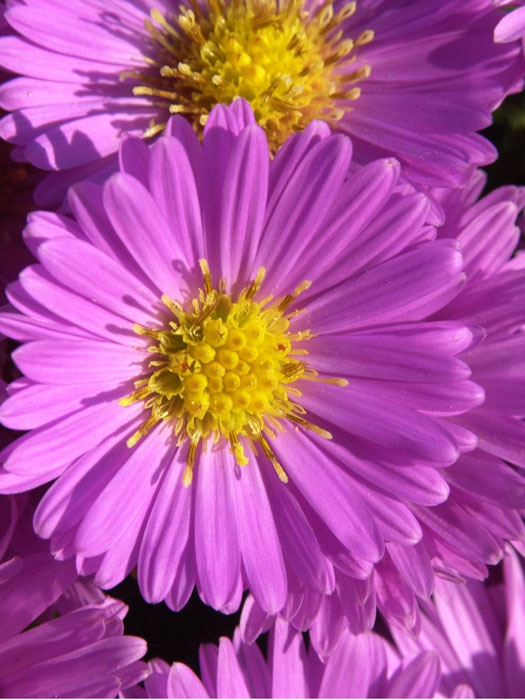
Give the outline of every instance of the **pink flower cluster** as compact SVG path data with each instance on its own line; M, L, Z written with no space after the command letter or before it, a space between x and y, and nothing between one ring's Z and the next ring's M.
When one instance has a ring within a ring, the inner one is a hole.
M0 697L521 697L525 691L525 358L525 257L520 249L519 217L525 205L525 187L505 185L484 194L486 176L480 168L498 157L494 145L481 134L504 99L524 87L524 6L493 0L205 1L179 5L167 0L6 0L0 24L1 138L10 143L19 174L0 176L0 204L8 212L0 274L6 303L0 310ZM183 611L193 593L220 614L240 613L233 638L200 641L199 669L147 656L146 642L126 628L127 605L105 592L132 578L145 602ZM10 197L21 177L39 206ZM18 231L16 213L28 213L26 227Z

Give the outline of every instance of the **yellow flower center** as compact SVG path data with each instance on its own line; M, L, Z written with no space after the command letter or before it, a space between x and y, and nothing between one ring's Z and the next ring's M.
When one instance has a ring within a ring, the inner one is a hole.
M163 301L175 318L162 330L133 326L136 333L154 338L156 344L147 348L155 356L149 363L149 373L135 382L135 392L120 401L123 406L142 400L151 417L128 439L127 446L132 447L151 429L161 421L172 421L179 445L189 441L187 464L183 479L185 486L191 483L197 447L201 444L205 450L210 439L214 444L225 438L237 462L241 466L249 463L244 450L248 445L255 455L257 443L272 463L282 482L288 479L266 439L283 430L286 421L313 431L330 440L331 434L305 419L305 411L294 399L302 394L293 384L299 379L324 382L345 386L347 381L336 378L322 378L300 358L309 353L303 348L293 346L314 336L308 331L290 332L290 320L300 312L285 313L287 309L301 292L311 285L304 281L291 294L276 300L269 296L257 302L254 298L264 278L264 268L260 268L255 279L241 291L235 302L226 292L223 279L214 289L206 260L200 260L205 286L192 301L188 309L164 296Z
M341 26L356 11L356 2L345 3L335 14L332 1L327 0L311 13L306 10L300 0L191 0L191 8L181 4L179 15L170 21L156 9L145 24L152 38L154 59L149 59L150 71L126 72L122 77L130 77L140 82L133 90L135 95L150 96L173 113L181 113L190 119L197 133L201 130L213 106L219 103L230 104L236 97L243 97L251 104L256 120L266 131L270 146L274 151L295 131L302 130L313 118L337 122L349 108L348 101L357 99L361 93L358 84L370 75L370 65L355 68L358 47L373 40L373 31L368 30L353 38L344 36ZM150 136L163 130L166 124L152 122L145 135Z

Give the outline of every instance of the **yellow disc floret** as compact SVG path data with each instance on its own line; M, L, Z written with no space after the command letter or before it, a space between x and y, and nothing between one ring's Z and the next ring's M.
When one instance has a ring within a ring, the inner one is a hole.
M260 269L255 280L242 290L235 301L225 292L223 281L214 290L207 262L201 260L205 286L187 308L166 297L162 298L174 317L162 330L134 326L136 332L154 339L156 344L148 348L154 357L149 364L149 373L135 383L136 391L121 401L124 406L140 400L151 415L127 442L131 448L153 427L161 421L172 421L179 445L189 442L185 484L190 484L198 444L206 448L208 440L216 443L222 439L227 440L239 466L247 463L246 446L255 452L257 443L274 466L280 478L286 482L286 475L270 447L266 436L275 437L275 430L282 430L286 421L314 431L329 439L330 434L306 420L303 408L290 397L301 395L293 384L301 378L345 385L346 381L332 378L323 379L300 358L306 351L302 348L294 348L294 342L307 340L313 335L308 331L289 333L290 318L296 314L285 315L287 308L310 283L305 282L298 286L293 293L272 303L272 296L257 303L254 298L263 280L264 270Z
M333 3L329 0L308 11L301 0L192 0L190 6L181 3L178 16L166 17L155 8L146 22L153 44L149 70L123 73L123 78L132 78L140 83L133 88L133 94L152 97L157 105L165 105L169 113L181 113L191 120L196 131L201 130L211 110L218 103L228 104L238 97L245 98L251 105L257 122L266 130L270 147L275 151L291 133L303 129L312 119L323 119L333 122L340 120L352 101L360 96L360 84L371 73L368 65L355 66L358 48L374 39L370 29L350 39L343 30L344 24L356 11L356 2L348 2L335 11ZM156 134L164 129L165 123L152 123L145 135Z

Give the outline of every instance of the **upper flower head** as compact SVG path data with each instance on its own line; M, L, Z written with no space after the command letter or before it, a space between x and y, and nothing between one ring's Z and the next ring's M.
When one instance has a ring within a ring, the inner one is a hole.
M239 96L250 102L257 122L265 129L271 149L275 150L294 132L303 128L316 117L336 121L343 117L342 101L357 99L361 93L357 84L368 77L370 66L357 64L358 48L373 40L374 31L363 31L353 39L344 33L345 22L356 12L357 2L348 2L335 10L332 2L308 6L296 0L279 4L272 0L232 3L215 0L182 6L171 24L158 10L153 10L145 25L157 50L156 70L136 71L126 76L140 83L132 89L135 95L150 95L166 102L169 113L184 113L200 132L214 104L229 103ZM151 125L150 134L164 129L165 123Z
M399 166L390 159L376 161L350 175L351 141L315 121L270 159L267 141L246 103L238 100L229 108L217 107L206 124L203 145L180 116L169 125L170 133L149 149L138 139L125 140L120 153L122 171L101 187L88 183L73 188L68 199L75 219L44 213L32 215L24 236L41 263L25 270L6 292L18 312L4 312L0 327L25 343L13 356L25 378L14 383L0 413L7 427L33 430L3 451L2 491L23 490L55 479L36 512L35 525L61 558L77 553L82 571L95 571L99 584L112 586L138 564L138 579L146 598L182 606L196 582L203 600L222 610L237 609L245 586L267 612L279 612L291 591L305 585L317 597L335 590L335 568L351 579L367 579L390 541L409 549L423 538L422 528L410 507L434 505L447 499L448 485L439 471L475 445L475 438L446 421L482 403L483 391L469 379L470 368L455 356L471 346L478 334L458 321L426 320L455 297L465 282L462 257L456 240L437 240L427 222L428 198L398 188Z
M0 136L18 145L16 158L27 158L40 168L66 171L48 178L37 191L48 202L63 196L66 186L87 176L102 179L116 169L115 153L123 133L152 137L164 132L170 114L180 113L200 135L214 105L242 97L250 103L258 123L265 129L272 153L290 136L318 118L355 137L356 160L363 163L382 156L397 156L410 180L423 185L459 185L465 182L467 166L488 163L496 156L492 146L474 133L490 123L490 114L508 92L519 89L524 67L518 46L494 44L492 34L499 15L489 0L433 2L391 0L346 2L200 0L175 6L171 0L112 2L108 5L92 0L49 2L45 0L12 0L5 15L12 33L0 39L0 65L22 76L0 87L0 106L13 112L0 122Z

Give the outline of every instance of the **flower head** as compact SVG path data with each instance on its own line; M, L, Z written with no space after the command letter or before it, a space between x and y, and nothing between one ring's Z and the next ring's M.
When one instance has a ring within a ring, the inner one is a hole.
M514 551L509 549L505 557L503 567L503 583L488 585L473 581L460 586L444 581L440 582L432 603L425 604L420 637L410 638L397 629L392 629L397 645L407 661L424 651L433 649L440 657L442 676L439 691L446 697L521 697L525 690L525 663L523 639L523 632L525 621L525 580L521 560Z
M433 697L440 680L439 659L433 651L425 651L413 655L409 662L404 662L388 642L378 635L371 633L354 636L348 633L344 634L331 658L324 666L312 647L307 651L302 635L285 622L278 620L269 633L267 660L256 644L248 645L242 641L240 633L236 630L232 641L224 636L217 646L211 644L201 645L199 656L202 681L189 667L177 662L171 666L157 659L150 663L151 674L144 683L147 697L173 698L194 697L208 697L225 698L229 697L310 698L325 697L336 698Z
M42 169L65 171L48 177L37 192L48 203L62 196L67 186L87 176L101 181L117 168L115 154L122 134L153 136L163 133L171 113L183 114L200 135L214 105L244 98L250 103L258 123L265 129L272 152L315 119L324 119L333 127L353 136L357 160L362 163L384 156L397 156L410 180L425 185L464 185L468 166L485 164L496 157L491 145L475 133L490 123L490 114L508 92L520 89L524 64L518 46L494 44L492 34L500 15L489 0L425 3L393 0L323 3L304 0L241 2L198 0L175 7L170 0L153 3L141 0L103 5L93 0L83 0L79 3L11 0L5 16L12 33L0 39L0 65L20 76L0 87L0 106L13 112L0 122L0 135L17 145L16 158L26 158Z
M180 116L169 126L174 135L159 140L150 151L140 140L125 140L121 150L122 170L102 188L88 183L72 189L69 200L75 219L47 213L32 214L24 236L41 263L25 270L7 292L15 310L2 313L0 326L25 344L13 354L25 378L12 386L1 417L7 427L32 430L3 451L2 491L19 491L54 480L34 515L37 533L52 540L52 549L59 559L77 553L81 572L95 572L99 585L113 586L137 565L139 582L147 600L166 600L174 609L183 606L196 582L203 600L222 610L236 610L244 587L249 587L262 608L274 614L284 606L289 592L305 585L319 596L335 590L334 567L359 578L368 577L392 538L409 548L421 539L422 529L407 504L412 501L434 504L447 498L448 486L437 470L454 462L463 447L445 417L469 410L484 400L481 389L468 379L468 367L454 356L471 346L475 335L459 321L425 321L452 299L464 284L461 255L455 241L437 241L425 221L430 207L426 196L398 191L399 166L391 159L378 161L348 176L352 144L315 122L270 160L266 139L246 104L238 101L230 108L218 107L207 122L203 145ZM431 409L418 398L421 385L430 393Z
M123 621L128 608L123 604L104 595L91 581L79 581L73 561L60 562L53 559L43 541L35 536L31 527L31 498L27 494L0 498L0 520L4 526L0 552L0 612L2 623L0 634L0 661L2 665L0 692L3 697L115 697L121 689L132 686L147 676L147 667L140 659L146 651L146 643L137 637L123 636Z
M212 1L182 5L170 22L159 10L153 10L145 25L157 50L157 61L154 70L135 71L126 76L139 83L133 89L133 94L151 96L165 102L168 113L184 113L200 132L213 106L218 103L229 104L239 96L250 103L257 121L266 131L270 147L275 150L290 136L308 125L313 119L324 118L337 121L342 118L341 100L357 99L361 93L357 84L367 79L370 70L368 66L355 67L359 48L373 40L374 32L366 29L353 39L344 34L344 24L357 10L357 2L342 4L336 11L332 3L307 6L295 1L281 4L266 1L233 3ZM165 123L152 125L149 134L164 130Z

